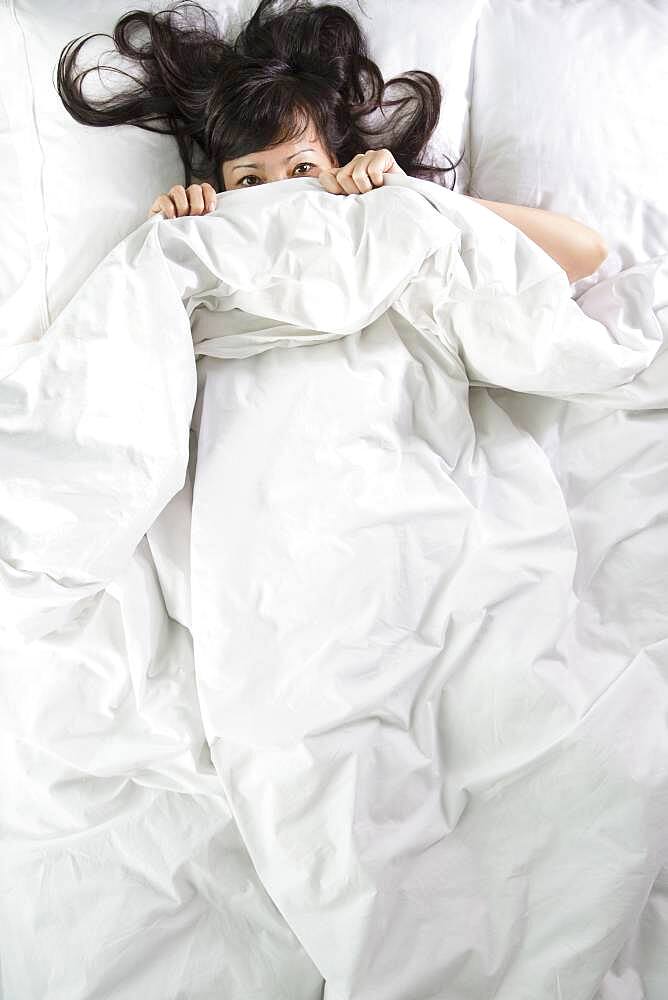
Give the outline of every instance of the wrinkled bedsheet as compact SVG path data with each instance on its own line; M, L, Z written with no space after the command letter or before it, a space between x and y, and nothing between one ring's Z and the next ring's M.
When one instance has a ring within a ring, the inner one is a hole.
M39 341L0 330L0 532L2 807L2 984L10 1000L318 1000L664 1000L668 993L668 517L668 254L638 264L572 300L566 273L521 232L482 206L430 182L392 175L365 196L333 196L308 177L222 194L212 216L149 220L109 253Z

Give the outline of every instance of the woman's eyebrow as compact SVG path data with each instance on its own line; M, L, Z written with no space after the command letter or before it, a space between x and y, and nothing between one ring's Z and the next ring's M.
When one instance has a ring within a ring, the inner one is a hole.
M285 158L282 162L287 162L291 159L300 154L304 152L311 151L315 151L315 149L311 147L307 147L296 152ZM243 164L239 164L232 168L234 170L242 168L259 168L259 165L256 163L247 163Z

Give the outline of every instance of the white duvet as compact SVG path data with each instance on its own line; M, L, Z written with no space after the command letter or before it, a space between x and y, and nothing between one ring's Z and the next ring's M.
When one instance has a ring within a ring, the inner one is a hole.
M386 175L384 187L360 196L331 196L310 178L220 194L213 216L146 222L107 256L40 340L29 342L0 330L0 599L2 603L2 985L8 1000L560 1000L664 1000L668 993L668 517L668 254L637 265L571 299L566 273L524 234L480 205L431 182Z

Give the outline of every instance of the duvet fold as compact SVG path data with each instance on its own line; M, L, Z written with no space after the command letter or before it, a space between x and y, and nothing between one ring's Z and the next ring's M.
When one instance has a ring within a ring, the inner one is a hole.
M649 365L659 347L661 330L653 309L628 314L623 325L611 330L583 313L571 299L565 272L517 229L476 204L429 182L393 175L367 196L331 196L313 179L288 180L254 191L220 194L214 215L148 221L114 249L101 263L39 341L8 345L0 354L0 456L4 473L0 487L0 575L7 627L24 627L35 637L67 621L71 610L95 595L125 565L145 531L184 482L196 385L195 356L243 357L271 348L321 343L358 332L391 309L441 341L453 365L475 384L490 384L549 395L591 394L622 385ZM190 322L197 309L267 318L270 325L249 330L224 321L216 336L193 337ZM656 285L665 300L665 279Z

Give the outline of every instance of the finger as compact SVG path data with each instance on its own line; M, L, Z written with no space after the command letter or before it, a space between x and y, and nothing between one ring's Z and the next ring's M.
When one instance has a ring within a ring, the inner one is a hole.
M382 186L384 182L383 176L384 172L381 165L373 164L368 167L368 175L373 186L375 187Z
M384 182L383 173L390 172L395 161L390 151L382 148L381 150L369 151L370 158L367 170L368 175L374 187L382 186Z
M163 207L160 201L160 196L158 196L153 203L150 208L147 218L151 218L152 215L157 214L163 211Z
M345 190L339 185L333 171L329 170L321 170L318 176L318 179L324 188L331 193L336 194L346 194Z
M345 193L352 194L360 193L359 189L352 177L352 172L365 158L365 154L357 154L350 162L334 172L337 183L341 186Z
M356 194L360 192L351 175L355 164L356 166L355 159L333 174L337 182L343 189L346 194Z
M365 155L353 168L351 176L358 189L359 193L364 193L373 189L373 185L367 173L369 160Z
M201 185L197 184L192 184L185 190L188 197L189 205L189 214L192 216L201 216L204 212L204 200Z
M189 214L189 209L188 200L185 189L182 185L174 185L168 193L175 206L177 216L181 217Z
M214 188L210 183L206 182L201 185L205 204L205 212L211 212L215 210L217 206L217 196Z
M378 151L377 152L383 155L382 165L384 173L399 173L405 175L405 171L400 167L391 151L385 148Z
M156 198L151 209L151 214L162 212L166 218L175 218L175 209L173 203L168 195L162 194Z

